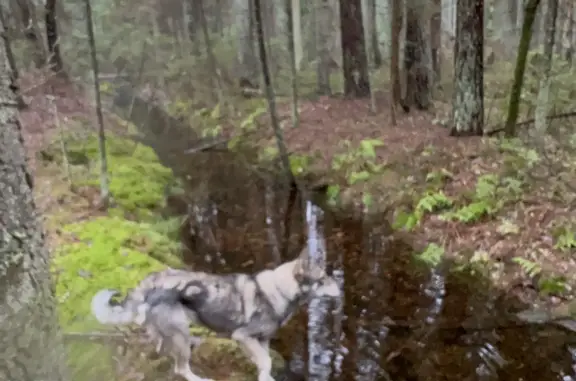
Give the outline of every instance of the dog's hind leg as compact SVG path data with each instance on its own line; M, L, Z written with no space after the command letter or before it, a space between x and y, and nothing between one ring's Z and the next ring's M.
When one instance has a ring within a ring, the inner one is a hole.
M190 338L183 335L176 334L171 338L172 344L172 356L175 362L175 366L174 370L176 374L180 375L188 381L212 381L212 380L203 378L195 374L190 368L189 361L191 353L190 344Z
M249 352L249 356L258 368L258 381L274 381L271 375L272 367L272 361L267 348L267 341L260 341L252 337L247 335L243 329L239 329L232 334L232 338L238 341L245 350Z

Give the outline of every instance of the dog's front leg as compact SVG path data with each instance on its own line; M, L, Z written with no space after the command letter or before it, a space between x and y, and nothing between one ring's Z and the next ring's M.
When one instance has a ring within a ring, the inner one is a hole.
M232 334L232 338L240 343L244 349L248 352L249 356L258 368L258 381L274 381L271 375L272 365L272 360L267 349L267 345L264 341L262 342L248 335L243 329L239 329Z

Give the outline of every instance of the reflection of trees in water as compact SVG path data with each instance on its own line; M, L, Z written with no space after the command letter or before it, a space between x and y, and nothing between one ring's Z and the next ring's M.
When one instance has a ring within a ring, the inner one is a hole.
M500 329L472 329L468 327L511 325L504 313L509 309L510 301L498 298L500 291L492 289L488 279L450 271L439 273L443 280L443 286L433 286L429 269L414 266L410 240L393 239L386 224L365 224L354 218L324 213L327 255L333 267L342 267L345 271L343 338L342 344L332 330L335 317L327 315L319 344L332 354L343 346L348 350L340 366L319 364L319 368L325 367L327 375L318 379L341 380L417 380L558 380L561 373L572 374L573 360L567 348L570 337L558 330L529 327ZM305 240L304 218L301 200L295 201L291 216L284 216L288 191L274 189L274 197L266 197L264 181L238 172L237 166L219 173L220 179L210 179L208 189L217 189L209 196L210 204L204 207L202 223L182 228L184 240L191 248L189 255L196 268L219 272L254 271L270 265L276 259L272 256L266 215L273 212L280 215L273 224L277 236L284 243L284 220L291 225L289 258L294 256ZM307 314L304 308L279 333L272 346L288 358L296 350L299 358L308 359ZM219 251L226 263L204 263L202 255ZM404 323L405 327L386 327L385 318ZM436 299L442 290L445 294L440 309ZM205 231L191 238L191 227ZM217 213L213 213L211 204L217 208Z

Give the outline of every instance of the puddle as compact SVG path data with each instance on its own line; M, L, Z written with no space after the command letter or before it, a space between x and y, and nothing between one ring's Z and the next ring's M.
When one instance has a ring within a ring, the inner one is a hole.
M281 187L277 183L248 171L231 155L201 153L185 162L196 165L187 170L189 187L186 197L188 221L181 229L185 260L198 269L223 273L240 271L252 272L294 257L304 245L308 245L342 283L343 297L340 301L313 301L290 321L272 342L272 346L287 358L294 378L316 381L431 380L538 380L576 380L576 336L555 326L519 324L510 316L524 307L518 300L493 288L486 278L456 270L448 264L432 269L414 264L412 244L392 236L385 221L366 222L361 216L339 215L304 201L302 196Z

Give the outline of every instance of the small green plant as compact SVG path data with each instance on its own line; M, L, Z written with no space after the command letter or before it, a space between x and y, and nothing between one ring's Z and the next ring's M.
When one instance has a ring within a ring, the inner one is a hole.
M442 169L433 171L428 173L426 176L426 182L429 184L434 188L438 188L442 186L446 180L452 179L454 175L449 171L443 168Z
M422 253L416 255L416 259L432 267L435 267L440 264L445 254L445 251L443 247L438 245L435 243L430 243Z
M413 230L417 226L419 225L423 217L427 214L431 214L452 206L453 205L453 201L441 191L436 192L428 192L417 202L413 212L409 213L402 211L398 214L392 226L396 229L403 229L409 231Z
M535 262L529 260L521 257L515 257L511 260L520 266L523 271L528 277L532 278L536 276L541 274L542 270L541 266Z
M376 147L385 145L381 140L375 139L363 139L357 147L353 147L350 141L345 141L341 144L347 149L344 153L335 155L332 161L332 169L338 171L343 171L348 184L351 185L369 180L373 174L381 172L385 166L376 162Z
M554 248L564 251L569 251L576 248L576 235L573 230L571 226L561 226L557 231L555 235L556 241Z
M486 216L492 216L509 200L517 198L521 191L521 183L515 179L509 178L500 179L496 174L488 174L480 177L477 182L471 202L457 210L444 213L441 218L447 220L453 220L465 223L475 222Z

